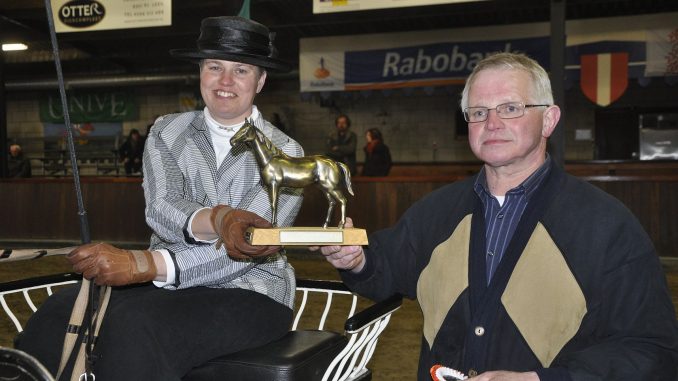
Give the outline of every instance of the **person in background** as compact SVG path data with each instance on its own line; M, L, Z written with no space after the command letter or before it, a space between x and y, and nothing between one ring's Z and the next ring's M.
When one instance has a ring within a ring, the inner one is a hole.
M388 176L392 163L389 147L384 143L382 135L379 129L375 128L371 128L366 133L366 139L367 143L363 148L365 155L365 161L362 170L362 176Z
M123 143L119 149L119 156L125 168L125 172L128 176L141 171L144 148L144 139L137 129L132 129L124 143Z
M153 118L153 122L149 123L146 127L146 131L144 137L144 139L150 135L150 131L153 126L158 118L162 116L160 115L155 115Z
M112 286L111 298L94 350L94 372L97 379L113 381L179 380L192 369L216 357L263 345L283 336L291 326L295 287L294 271L279 246L250 246L244 238L247 227L270 227L271 213L268 192L262 185L256 158L245 146L231 147L230 138L249 120L280 150L293 157L304 156L301 146L268 122L253 102L265 83L268 71L288 71L290 65L278 59L271 34L266 26L245 18L223 16L203 19L197 49L171 50L171 56L195 62L200 74L200 90L206 106L203 110L167 115L158 119L147 137L143 165L144 170L143 185L146 202L146 220L152 232L148 250L124 250L105 243L82 245L67 256L76 271L97 284ZM54 372L57 367L68 319L78 288L71 288L53 295L31 318L16 346L34 356ZM301 188L280 193L277 219L279 226L291 226L301 205Z
M31 164L29 159L24 156L22 148L19 144L13 144L9 147L8 170L8 178L28 178L32 176L32 169Z
M328 135L326 141L326 155L336 161L342 162L348 166L351 172L351 174L356 175L356 157L357 137L355 133L350 130L351 122L348 116L343 113L335 118L335 130Z
M418 380L431 380L430 370L435 364L453 368L479 381L569 381L676 380L678 369L678 331L675 312L658 255L642 225L622 203L590 183L565 173L546 152L547 142L560 117L560 108L554 104L548 73L536 62L523 54L499 53L480 60L467 79L460 104L469 128L468 140L473 153L484 163L477 175L442 187L412 205L393 227L370 234L368 246L326 246L319 248L352 290L377 300L395 293L418 299L424 318Z

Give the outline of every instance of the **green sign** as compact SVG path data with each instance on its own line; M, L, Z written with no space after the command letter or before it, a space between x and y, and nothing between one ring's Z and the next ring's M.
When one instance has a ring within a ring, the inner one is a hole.
M128 93L120 91L112 91L110 92L80 93L72 93L67 95L69 114L72 123L102 122L117 122L139 120L139 108L138 103L134 96ZM40 101L40 119L43 122L54 123L64 123L64 119L61 98L57 95L49 95L47 98Z

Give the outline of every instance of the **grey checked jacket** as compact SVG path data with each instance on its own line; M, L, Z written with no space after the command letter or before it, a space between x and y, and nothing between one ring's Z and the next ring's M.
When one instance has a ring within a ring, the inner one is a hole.
M232 260L223 247L217 251L214 244L197 243L186 234L187 221L197 209L223 204L253 212L270 221L272 216L268 194L260 179L259 168L252 153L243 145L233 148L218 168L210 134L202 110L168 115L158 119L147 137L143 163L143 185L146 202L146 222L153 231L150 244L152 250L167 249L173 258L176 270L176 283L164 287L170 289L178 289L199 286L218 288L242 288L256 291L292 308L294 300L295 283L294 272L284 255L280 254L250 261ZM278 201L278 226L291 226L298 212L302 201L302 189L282 188ZM254 123L274 144L290 156L303 156L303 150L300 145L260 116Z

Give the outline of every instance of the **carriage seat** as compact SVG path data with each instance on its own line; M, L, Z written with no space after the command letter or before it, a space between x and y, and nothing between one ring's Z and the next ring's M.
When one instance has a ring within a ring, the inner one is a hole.
M300 305L295 314L295 320L291 331L278 340L263 346L216 358L192 370L182 381L220 381L231 380L248 381L273 380L280 381L341 380L371 380L371 372L366 366L376 347L378 337L388 324L391 314L401 306L402 300L401 295L395 295L354 314L357 304L357 298L342 282L337 282L299 279L297 283L297 291L302 293ZM344 324L344 334L323 329L333 302L339 294L346 294L352 301L348 318ZM299 323L306 309L309 293L317 293L326 294L325 307L316 329L299 329Z
M401 306L402 296L396 295L372 305L357 313L358 298L341 282L298 279L297 284L297 303L293 325L290 331L280 339L263 346L216 358L192 370L181 381L263 380L298 381L343 380L347 381L370 380L372 373L366 366L375 350L378 338L388 324L392 313ZM23 297L25 303L34 313L37 308L32 297L34 293L52 293L52 288L74 283L80 278L77 274L70 273L28 279L0 284L0 300L3 310L18 332L23 331L21 320L16 313L16 307L21 308L19 296ZM344 332L338 333L326 328L326 320L338 317L343 324ZM322 312L318 312L318 298L325 302ZM347 319L342 319L340 313L348 309ZM8 357L16 360L14 365L20 366L19 359L13 355ZM28 378L36 380L50 380L50 378ZM313 323L313 329L306 327Z
M195 369L181 379L182 381L251 380L269 380L292 381L320 380L334 358L346 347L348 340L345 336L334 332L301 330L288 332L284 337L265 346L247 350L214 359Z

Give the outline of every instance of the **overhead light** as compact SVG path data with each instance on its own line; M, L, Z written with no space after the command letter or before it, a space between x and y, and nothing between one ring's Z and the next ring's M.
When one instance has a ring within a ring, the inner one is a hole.
M15 51L24 50L28 49L28 46L22 43L9 43L7 44L2 44L2 50L5 51Z

